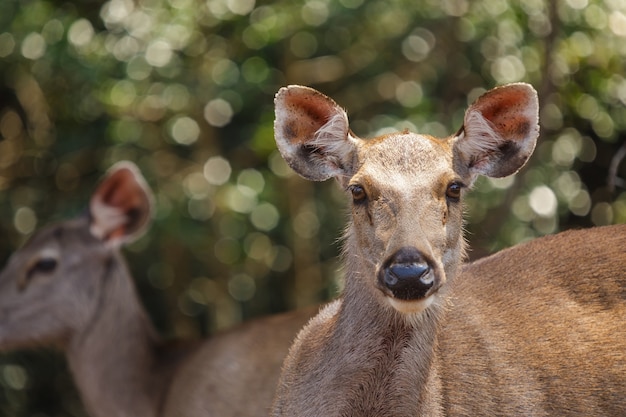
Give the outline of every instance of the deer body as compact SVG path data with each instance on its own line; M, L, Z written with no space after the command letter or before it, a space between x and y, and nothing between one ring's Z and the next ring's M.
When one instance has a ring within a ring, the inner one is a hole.
M370 303L354 306L347 295L327 307L303 329L292 349L281 381L278 402L285 393L303 403L294 411L292 403L286 403L277 415L378 416L462 416L473 415L506 416L622 415L626 409L626 346L623 327L626 318L625 265L626 225L563 233L520 245L462 267L450 290L448 306L412 325Z
M452 309L439 334L442 376L446 383L447 396L455 401L448 406L448 414L478 414L480 410L493 410L485 414L514 415L623 415L626 410L626 340L624 326L626 316L626 225L565 232L520 245L464 267L453 290ZM474 397L469 388L474 387L485 395Z
M266 417L269 413L270 408L280 374L282 364L290 346L298 332L320 308L312 307L259 319L241 325L234 329L220 333L203 343L196 353L191 355L178 367L178 371L169 391L163 415L170 417L209 416L219 417L226 416L251 416Z
M254 321L204 341L190 342L172 350L158 335L138 299L133 282L118 247L138 235L149 224L151 196L139 172L131 164L125 163L113 168L94 193L88 215L47 227L37 232L22 249L16 252L0 275L0 350L5 350L54 345L63 350L85 407L92 417L139 416L267 416L282 362L297 331L314 312L305 310Z
M298 335L285 362L273 408L273 416L445 416L490 415L510 416L621 415L626 412L626 272L626 225L566 233L521 245L469 265L460 265L464 255L461 198L478 175L505 176L517 171L532 153L537 135L537 99L532 87L518 83L489 91L468 108L464 125L457 135L442 140L403 131L364 142L349 131L345 114L332 100L306 87L292 86L280 90L276 98L276 140L282 155L295 171L312 181L334 177L352 198L351 220L345 236L344 253L346 277L344 295L319 313Z

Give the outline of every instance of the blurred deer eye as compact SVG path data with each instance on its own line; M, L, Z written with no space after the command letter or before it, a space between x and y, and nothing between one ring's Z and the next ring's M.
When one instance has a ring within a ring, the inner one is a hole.
M349 187L353 198L353 202L356 203L361 203L365 201L367 197L367 195L363 187L359 185L354 185Z
M454 202L458 202L460 199L461 195L461 191L463 187L462 183L457 182L453 182L448 185L446 192L446 196L448 200Z
M55 258L40 258L30 267L26 273L18 282L18 288L21 292L28 286L31 281L36 275L41 274L49 274L53 272L57 267L58 263Z
M39 274L50 274L56 269L57 265L57 260L54 258L41 258L35 262L28 271L26 277L29 281L34 275Z
M34 272L48 273L53 272L56 268L57 264L57 260L52 258L42 258L34 264L32 269L30 270Z

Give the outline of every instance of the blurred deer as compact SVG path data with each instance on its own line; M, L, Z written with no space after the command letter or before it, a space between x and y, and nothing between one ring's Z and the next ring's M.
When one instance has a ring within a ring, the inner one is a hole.
M135 239L147 228L151 217L151 194L136 166L126 162L114 166L93 194L86 215L39 230L11 259L0 275L0 351L45 346L57 346L64 351L85 407L92 417L139 416L262 416L268 413L282 362L296 333L314 312L305 310L255 321L201 342L187 344L184 348L169 350L156 333L137 297L131 276L119 251L122 245Z
M325 307L299 334L286 359L273 407L273 416L481 416L626 416L626 225L568 232L522 244L472 264L462 265L466 246L462 234L462 198L478 176L501 177L516 173L532 154L538 134L538 102L535 90L527 84L512 84L488 91L467 109L462 128L453 136L443 139L402 131L365 141L350 132L346 114L333 100L310 88L298 86L283 87L276 95L275 139L282 156L297 173L310 180L319 181L334 177L351 200L351 215L345 237L345 290L342 298Z

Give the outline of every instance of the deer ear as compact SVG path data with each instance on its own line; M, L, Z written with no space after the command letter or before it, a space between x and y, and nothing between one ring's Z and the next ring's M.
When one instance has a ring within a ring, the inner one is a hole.
M480 174L492 177L502 177L510 175L518 171L526 162L534 150L539 131L538 120L538 103L537 94L533 87L528 84L516 83L494 88L477 99L466 112L464 119L464 125L459 134L455 146L455 154L473 177Z
M151 217L152 195L144 179L139 170L134 164L125 161L116 164L110 168L91 198L89 209L91 222L90 231L95 236L114 246L118 246L124 243L135 239L142 234L149 222Z
M279 151L290 167L304 178L315 181L322 181L332 177L343 178L351 167L355 148L356 139L350 136L347 116L344 110L331 99L316 90L307 87L291 85L280 89L275 98L275 122L274 126L275 138Z

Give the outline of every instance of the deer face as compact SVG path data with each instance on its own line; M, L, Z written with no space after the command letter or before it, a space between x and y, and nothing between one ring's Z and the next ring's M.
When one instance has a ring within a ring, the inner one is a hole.
M5 349L25 347L34 344L65 344L76 329L81 328L92 314L97 300L95 296L99 283L97 278L104 275L104 260L110 255L100 242L88 233L88 220L84 218L47 227L39 231L19 250L12 255L7 265L0 275L0 348Z
M127 162L118 164L112 168L93 194L89 206L89 214L44 228L35 233L24 246L13 254L5 268L0 273L0 350L27 347L36 344L63 344L86 325L99 307L101 289L118 260L118 248L124 243L133 239L141 233L150 222L151 194L143 178L135 166Z
M479 174L497 177L509 175L521 168L532 153L538 133L537 98L534 89L526 84L514 84L491 90L476 101L466 112L464 125L457 135L444 139L438 139L405 131L368 140L357 139L349 130L346 114L335 102L318 92L306 87L292 86L281 89L276 96L275 138L280 152L292 168L305 178L317 181L335 177L348 194L352 205L352 218L348 228L346 247L348 268L355 279L363 279L376 298L403 313L421 312L430 305L446 281L451 278L463 255L462 218L461 196Z
M462 225L461 191L469 179L463 178L453 170L449 142L431 137L405 132L365 142L359 153L357 167L354 174L347 182L347 191L351 200L352 214L348 238L351 251L360 259L367 262L371 269L367 275L373 279L372 283L387 299L396 308L403 311L420 310L432 301L431 295L436 294L446 280L446 276L452 273L462 255L461 229Z

